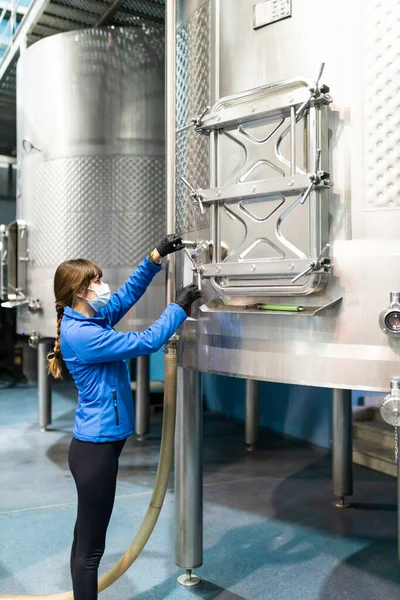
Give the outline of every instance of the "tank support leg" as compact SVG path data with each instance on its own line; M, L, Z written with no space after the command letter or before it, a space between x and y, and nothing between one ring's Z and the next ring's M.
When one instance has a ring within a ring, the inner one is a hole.
M201 374L196 371L190 371L178 366L177 391L177 411L175 449L175 560L177 566L185 569L186 573L178 578L178 582L185 586L193 586L201 581L191 571L203 564L203 480L202 465L203 443L203 415Z
M397 510L398 530L398 559L400 562L400 460L398 457L397 464ZM398 429L398 433L400 436L400 426Z
M353 492L352 439L352 405L351 390L333 389L333 440L332 463L333 485L333 493L340 499L335 505L340 508L350 506L346 501L346 497L351 496Z
M47 359L47 355L51 350L52 346L52 342L47 340L39 340L37 351L38 371L38 418L40 430L44 432L52 421L52 400L51 379L48 372Z
M259 385L257 381L253 380L246 380L246 399L245 397L246 407L245 432L246 443L248 451L253 451L258 438L259 428Z

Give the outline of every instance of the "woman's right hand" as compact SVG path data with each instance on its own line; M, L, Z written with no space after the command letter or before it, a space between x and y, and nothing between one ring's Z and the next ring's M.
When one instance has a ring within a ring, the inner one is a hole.
M181 236L177 234L172 234L163 238L156 248L159 254L162 258L168 255L176 252L183 249L184 247Z
M177 292L175 303L185 310L187 310L191 304L197 300L201 297L201 293L195 284L191 284L181 289Z

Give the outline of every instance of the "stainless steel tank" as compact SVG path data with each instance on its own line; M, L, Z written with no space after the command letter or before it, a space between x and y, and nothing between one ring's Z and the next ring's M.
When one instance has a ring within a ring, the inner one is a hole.
M391 0L296 0L252 0L178 0L177 63L177 225L185 235L213 241L212 257L203 256L200 267L206 303L192 321L185 323L180 364L187 368L254 379L348 389L385 390L399 370L400 307L398 300L400 264L399 123L400 91L396 58L400 52L400 39L396 26L400 13ZM178 281L192 278L190 260L180 260ZM269 304L268 311L257 308L258 304ZM193 187L191 194L181 176Z
M165 233L164 168L164 31L150 28L110 28L65 33L46 38L30 47L21 58L18 65L17 98L19 180L17 198L17 222L9 228L9 299L18 303L18 331L27 334L34 332L43 337L55 336L54 300L52 287L54 273L58 264L69 258L85 257L95 261L103 268L105 279L115 291ZM143 328L159 315L164 305L164 278L159 274L146 295L123 321L122 328Z

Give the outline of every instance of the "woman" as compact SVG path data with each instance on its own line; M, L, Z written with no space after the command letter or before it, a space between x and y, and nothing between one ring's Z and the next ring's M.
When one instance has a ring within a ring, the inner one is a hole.
M195 286L191 284L178 292L176 302L169 305L159 319L143 333L117 333L113 328L140 298L154 277L161 269L160 258L183 248L182 239L177 235L170 235L163 239L156 249L148 255L129 279L115 294L111 295L108 285L102 282L102 270L91 261L82 259L66 261L57 268L54 281L57 317L57 332L54 350L49 356L49 370L54 377L61 378L62 357L78 388L78 402L69 454L69 465L77 487L78 507L70 562L73 585L74 600L95 600L98 596L97 589L98 567L105 548L106 534L114 503L119 457L127 438L133 433L134 413L131 388L126 359L150 354L159 350L186 319L186 309L201 296Z

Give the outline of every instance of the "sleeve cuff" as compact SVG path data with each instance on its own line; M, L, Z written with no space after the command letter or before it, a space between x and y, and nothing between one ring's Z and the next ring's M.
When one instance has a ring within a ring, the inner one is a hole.
M146 256L143 261L145 265L153 270L153 271L158 272L161 270L162 270L162 264L157 264L153 262Z
M185 319L187 318L187 314L185 310L180 306L174 302L170 304L175 310L175 311L181 318Z

